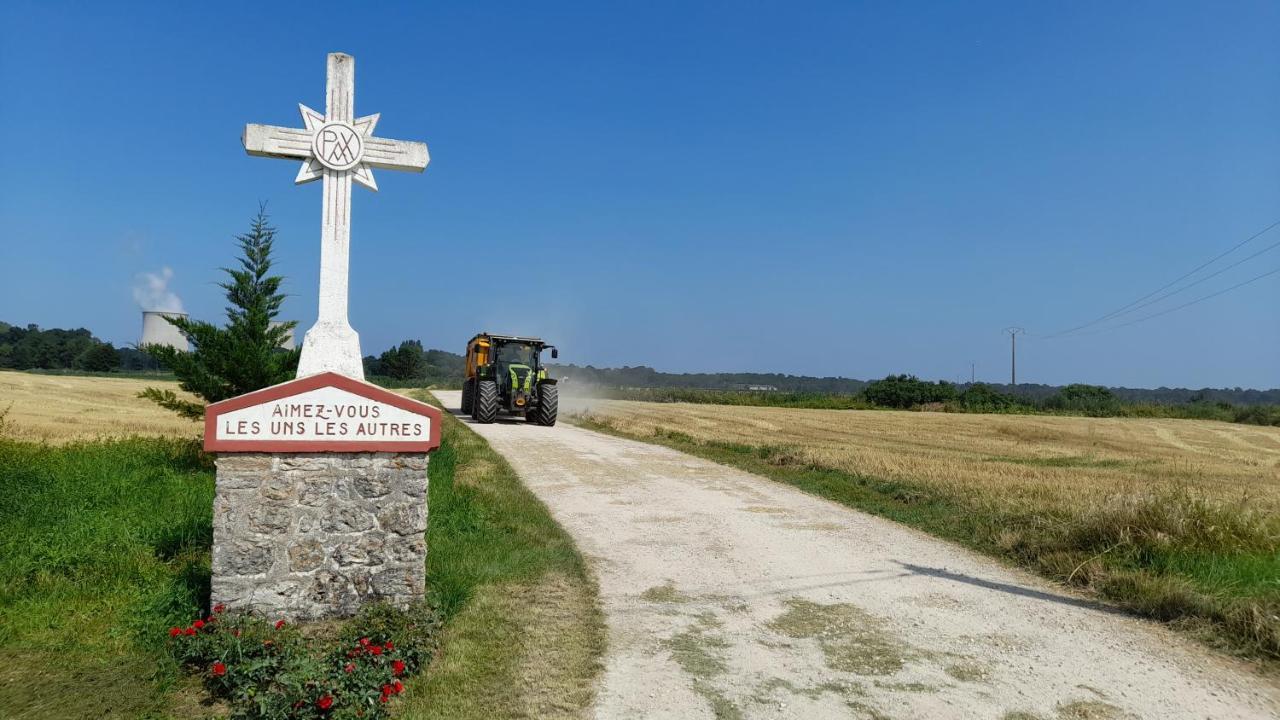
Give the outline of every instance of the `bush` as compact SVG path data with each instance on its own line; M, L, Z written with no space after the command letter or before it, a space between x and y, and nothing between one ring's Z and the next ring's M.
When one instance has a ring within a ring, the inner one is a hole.
M337 644L327 647L323 640L305 637L298 629L282 620L271 623L255 615L225 613L223 606L215 606L211 615L184 628L175 626L168 631L171 654L186 666L200 673L210 694L231 704L233 718L264 720L279 718L387 718L391 699L404 690L402 678L418 672L431 657L441 624L435 612L424 604L402 611L382 603L368 606L346 626Z
M1045 401L1046 409L1072 412L1092 416L1110 416L1120 414L1122 410L1121 404L1110 389L1101 386L1082 384L1072 384L1063 388Z
M959 394L952 407L967 412L1005 412L1031 409L1027 405L1014 396L998 392L988 385L982 383L978 383L970 386Z
M863 391L863 397L873 404L884 407L906 409L930 403L943 403L956 399L956 391L953 384L943 381L932 383L920 380L913 375L902 374L888 376L882 380L872 382Z
M1233 422L1258 425L1280 426L1280 407L1274 406L1249 406L1234 409Z

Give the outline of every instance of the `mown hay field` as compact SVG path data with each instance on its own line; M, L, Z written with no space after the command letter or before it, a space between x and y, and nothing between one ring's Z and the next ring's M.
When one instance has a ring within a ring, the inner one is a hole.
M929 413L902 411L824 410L593 400L586 407L592 414L605 417L622 432L651 436L659 429L684 433L698 440L784 447L799 461L845 471L938 486L954 493L996 494L1012 504L1025 502L1071 509L1100 498L1188 487L1215 499L1229 501L1245 499L1256 506L1280 511L1280 429L1195 420Z
M1200 420L961 414L896 411L832 410L599 400L564 402L574 423L666 445L782 481L812 493L902 522L1036 570L1050 578L1092 591L1140 614L1186 627L1210 642L1275 664L1280 658L1280 429Z
M138 393L148 386L174 390L185 399L195 399L180 390L174 381L36 374L13 371L0 371L0 414L3 418L5 436L15 439L63 444L74 441L127 436L170 437L192 437L201 431L200 423L183 419L148 400L137 398Z

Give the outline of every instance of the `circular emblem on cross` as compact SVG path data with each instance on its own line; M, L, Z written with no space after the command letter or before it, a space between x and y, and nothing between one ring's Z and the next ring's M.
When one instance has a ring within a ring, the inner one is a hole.
M314 156L323 166L336 171L341 171L351 169L360 163L363 153L363 142L360 134L351 125L341 122L327 122L315 132L312 143Z

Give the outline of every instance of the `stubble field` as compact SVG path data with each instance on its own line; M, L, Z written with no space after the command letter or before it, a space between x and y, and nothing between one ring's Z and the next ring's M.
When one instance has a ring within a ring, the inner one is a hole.
M185 399L195 399L180 390L175 381L37 374L0 370L0 413L4 417L5 435L15 439L63 444L78 440L134 436L163 437L190 437L201 430L198 423L180 418L149 401L136 397L146 386L173 390Z
M895 411L821 410L582 399L574 405L576 421L601 430L657 442L781 480L842 503L880 514L1033 568L1050 577L1085 588L1145 615L1190 626L1203 636L1251 654L1280 659L1280 429L1194 420L959 414Z

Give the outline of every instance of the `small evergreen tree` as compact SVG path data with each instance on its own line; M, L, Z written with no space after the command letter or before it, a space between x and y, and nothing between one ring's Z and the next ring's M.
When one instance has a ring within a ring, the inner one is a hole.
M165 346L148 345L140 348L172 370L179 380L181 388L209 402L215 402L290 380L295 376L300 350L282 350L281 345L297 323L289 322L272 326L285 297L279 290L284 277L270 274L272 247L277 230L270 224L263 205L251 223L250 232L236 237L242 253L238 269L222 268L230 280L218 284L225 290L228 301L226 327L220 328L210 323L183 318L165 318L186 336L192 347L189 353ZM148 388L139 395L189 418L198 419L204 415L204 404L181 399L173 391Z

